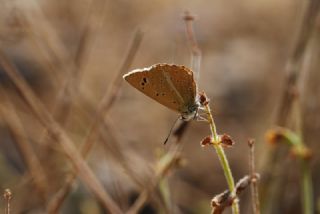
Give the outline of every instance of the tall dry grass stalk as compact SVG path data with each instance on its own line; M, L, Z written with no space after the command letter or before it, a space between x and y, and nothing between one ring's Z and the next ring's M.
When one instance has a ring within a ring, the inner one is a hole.
M36 96L30 88L24 79L22 78L17 70L6 56L4 53L0 53L0 63L4 69L6 73L10 78L15 85L22 97L26 102L29 106L32 112L38 119L42 124L47 129L50 134L59 144L64 152L66 156L70 161L82 180L90 189L95 195L106 209L113 213L122 213L118 206L104 189L102 185L98 180L86 163L75 147L73 142L65 132L60 126L53 118L40 100Z
M283 89L283 93L281 98L277 116L275 121L276 125L287 127L291 127L295 124L290 124L290 120L300 120L300 115L294 114L293 106L297 103L298 96L297 95L297 85L302 74L303 68L303 62L305 58L306 48L315 29L316 20L319 14L320 2L317 0L310 0L302 3L303 9L301 18L298 24L294 42L292 47L292 51L286 63L285 71L286 77ZM262 168L264 171L265 178L270 178L267 180L263 180L264 195L263 196L264 212L274 212L277 210L281 210L282 202L284 197L283 195L285 191L279 191L280 188L283 187L289 175L286 172L285 167L282 163L282 160L286 153L285 148L281 148L274 151L270 152L267 160ZM311 200L308 202L304 202L304 206L310 207ZM301 130L296 130L300 133L301 133Z

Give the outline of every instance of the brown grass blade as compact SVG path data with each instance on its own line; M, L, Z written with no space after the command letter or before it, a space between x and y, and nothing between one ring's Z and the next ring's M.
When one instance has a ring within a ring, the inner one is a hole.
M79 154L72 141L64 131L54 120L42 103L34 94L28 85L15 68L7 57L2 53L0 53L0 63L9 77L17 88L22 97L30 107L33 113L39 120L48 130L50 134L59 144L77 172L78 172L81 179L89 188L92 191L102 204L106 210L108 210L112 213L121 213L120 209L110 196L104 190L103 186L97 179L80 154Z

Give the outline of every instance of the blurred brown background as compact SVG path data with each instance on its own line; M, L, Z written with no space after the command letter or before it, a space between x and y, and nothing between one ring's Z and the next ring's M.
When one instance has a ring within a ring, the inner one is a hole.
M257 171L261 173L261 189L265 176L272 174L266 166L268 154L273 147L265 142L265 132L276 124L276 114L285 85L287 61L294 46L297 33L306 2L294 1L243 0L239 1L105 1L101 0L67 1L13 1L1 0L0 29L1 54L14 65L55 120L78 149L86 140L95 143L88 156L88 164L107 192L122 210L128 210L144 187L153 179L155 167L161 158L174 147L174 135L167 145L162 144L177 115L142 94L117 77L136 32L141 30L143 37L129 69L147 67L156 63L172 63L190 66L190 50L185 32L185 24L182 18L186 10L195 15L194 29L202 54L202 59L199 88L205 91L209 97L219 133L230 134L237 144L226 151L235 179L238 180L248 173L248 138L256 138L256 157ZM1 96L0 189L10 188L13 194L11 213L46 213L51 200L63 185L67 175L72 167L57 139L47 131L48 127L41 122L26 103L24 95L10 79L2 65L0 72ZM183 149L179 155L183 160L182 167L172 167L161 182L160 189L156 188L140 213L210 213L210 199L228 188L214 148L199 146L201 139L210 134L208 123L192 121L182 139ZM319 204L318 142L320 123L319 116L318 57L317 40L313 39L306 50L302 76L298 82L302 115L303 134L306 144L315 152L311 163L314 183L315 207ZM262 193L263 213L301 213L300 188L301 177L298 161L286 154L281 159L288 164L286 170L290 176L277 192L287 192L274 208L269 208L263 203L269 195ZM108 213L85 183L81 179L76 182L59 212L64 213ZM240 203L242 213L251 213L250 189L241 194ZM105 96L114 103L108 105L107 110L99 110L101 101ZM169 197L160 197L164 190L168 191ZM170 199L168 209L163 208L168 202L164 199ZM93 138L87 136L91 132L95 133ZM109 92L115 86L116 92ZM4 200L1 209L5 206Z

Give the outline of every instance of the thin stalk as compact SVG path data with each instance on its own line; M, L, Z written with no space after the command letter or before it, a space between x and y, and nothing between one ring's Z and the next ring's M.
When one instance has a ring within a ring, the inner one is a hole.
M5 189L4 192L3 196L5 200L5 212L3 213L8 214L12 213L10 211L10 202L12 198L12 193L10 189Z
M209 104L204 105L208 118L208 122L209 122L212 135L213 139L213 145L219 158L220 162L221 165L229 187L230 192L233 193L235 188L234 178L233 178L230 166L229 165L227 158L221 144L217 143L219 142L219 136L218 136L214 120L210 109ZM240 214L239 205L236 199L232 205L232 208L233 214Z
M301 166L303 174L302 175L302 179L303 185L302 183L303 198L302 198L304 214L310 214L314 213L313 206L313 194L312 181L311 176L310 169L307 162L304 160L302 160Z
M258 190L257 179L255 171L255 158L254 160L255 141L252 139L248 141L249 149L250 147L249 156L249 169L251 180L251 191L252 205L252 209L254 214L259 214L261 213L260 210L259 195Z

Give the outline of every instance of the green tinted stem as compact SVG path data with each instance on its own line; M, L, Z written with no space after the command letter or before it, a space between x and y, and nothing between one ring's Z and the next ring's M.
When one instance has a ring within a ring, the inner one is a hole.
M307 162L304 160L303 159L301 165L303 174L302 175L302 180L303 186L302 184L303 196L303 204L304 214L310 214L314 213L313 206L313 195L312 180L311 176L310 169Z
M220 162L221 165L229 187L230 192L233 193L235 188L234 178L233 178L230 166L229 165L227 158L223 149L220 143L219 142L219 137L217 133L216 126L208 103L207 105L206 103L205 108L208 118L208 122L209 122L213 140L213 145L219 158ZM233 214L240 214L239 205L236 199L232 205L232 208Z

